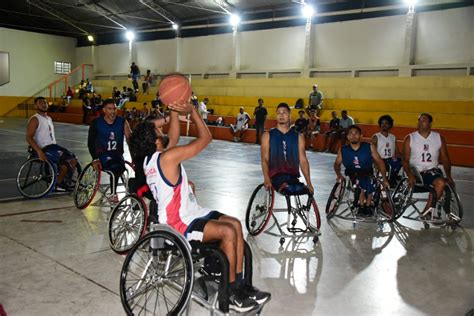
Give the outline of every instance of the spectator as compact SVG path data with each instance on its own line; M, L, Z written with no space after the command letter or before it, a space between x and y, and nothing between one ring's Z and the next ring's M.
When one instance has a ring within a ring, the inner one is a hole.
M323 151L328 152L334 153L334 146L336 142L340 137L341 132L340 129L340 120L337 116L337 112L336 111L332 111L331 116L332 114L332 118L329 124L329 130L325 132L325 141Z
M196 109L200 106L199 105L198 99L192 90L191 101L191 103Z
M162 106L161 99L159 94L159 90L156 94L155 100L154 100L151 102L153 110L154 109L161 108Z
M89 79L87 79L85 85L85 89L87 93L91 93L95 91L94 90L91 80L90 82Z
M81 80L81 81L79 85L79 99L83 99L85 94L86 94L86 84L84 80Z
M313 147L314 138L320 133L320 120L318 116L316 115L316 111L310 111L310 117L308 121L308 126L306 132L306 137L310 137L310 148L314 148Z
M250 116L244 111L244 107L241 107L237 116L236 120L236 124L230 124L231 132L233 137L233 141L236 142L240 141L246 131L247 131L248 127L248 123L250 119Z
M255 120L256 134L256 144L260 144L261 140L261 137L265 130L264 127L266 118L268 113L266 108L263 105L264 102L262 98L258 99L258 105L255 110L254 113Z
M341 136L340 134L342 144L346 144L347 134L350 126L355 125L354 119L351 117L347 115L347 110L342 110L341 113L340 125L341 131Z
M119 91L117 87L113 87L112 94L111 93L112 98L116 100L120 99L121 95L121 92Z
M318 87L315 83L313 86L313 90L309 95L308 110L308 114L310 110L316 110L316 114L319 118L321 113L323 101L323 95L321 91L318 91Z
M225 126L225 123L223 118L222 117L218 117L216 120L216 126Z
M303 110L298 111L299 117L295 122L293 126L296 132L305 134L308 126L308 121L305 117L305 111Z
M67 105L69 105L72 98L73 100L74 96L74 92L70 86L69 85L66 93L66 97Z
M138 91L138 81L140 76L140 72L139 67L134 63L136 62L132 62L132 64L130 67L130 75L132 79L133 87L136 92Z
M137 97L135 92L132 88L128 88L128 93L129 97L128 97L130 102L135 102L137 101Z
M82 123L86 125L88 125L88 121L89 115L90 110L92 109L90 100L88 96L86 94L82 101L83 117Z
M149 108L148 107L147 102L144 102L143 105L143 109L141 113L141 121L144 121L149 115L150 117L151 112Z
M153 75L151 74L151 70L147 70L146 76L145 76L143 84L142 82L143 94L148 94L149 87L152 85L153 79Z
M137 109L136 107L133 107L131 112L130 115L130 126L132 130L134 129L136 125L138 125L140 118L140 113Z
M209 101L208 98L206 98L201 102L199 104L198 112L201 117L202 117L203 121L207 124L208 120L208 116L207 105Z

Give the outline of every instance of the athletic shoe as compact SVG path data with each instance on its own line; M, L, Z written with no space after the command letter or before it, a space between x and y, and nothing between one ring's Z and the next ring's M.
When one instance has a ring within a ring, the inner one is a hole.
M236 289L232 290L232 289L228 292L230 292L229 303L229 309L233 310L240 313L245 313L257 308L259 305L255 300L250 298L246 293L239 289Z
M241 290L248 295L251 299L255 300L258 304L262 304L268 301L271 297L271 293L267 292L261 291L255 287L246 284L241 287Z

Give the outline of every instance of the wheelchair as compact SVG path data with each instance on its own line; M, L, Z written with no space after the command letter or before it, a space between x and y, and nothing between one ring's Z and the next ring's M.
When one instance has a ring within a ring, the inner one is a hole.
M374 180L376 189L372 196L373 206L373 214L369 216L361 216L358 214L360 209L359 202L359 196L361 191L360 187L354 184L350 177L346 174L342 181L335 184L332 189L326 205L326 215L328 220L335 218L352 221L354 229L358 222L377 223L381 227L385 223L389 223L395 221L396 209L391 197L389 189L383 187L383 180L380 175L371 177L373 182Z
M44 161L40 160L37 155L30 146L28 149L28 159L21 165L16 178L16 182L17 188L21 195L27 198L32 199L42 198L55 190L59 192L69 192L69 190L59 190L56 185L57 179L59 173L58 166L48 160ZM76 166L68 176L68 180L72 188L76 183L81 171L81 167L78 161Z
M113 208L118 202L113 200L112 187L116 182L115 175L110 171L99 168L98 170L94 169L92 162L91 162L82 170L73 192L73 198L75 206L79 209L84 209L91 205L97 193L100 192L100 198L92 206ZM115 189L115 194L122 194L128 192L128 179L134 175L134 166L129 162L125 160L125 170L120 177L121 183ZM110 181L102 181L102 174L110 175L109 176ZM119 192L119 186L123 187L125 189Z
M396 219L402 217L406 219L422 222L425 229L429 228L431 224L436 226L449 227L455 230L461 221L463 216L463 208L459 196L454 187L450 184L446 184L443 196L439 200L434 189L431 185L424 185L420 174L416 169L412 168L416 181L415 185L410 187L406 176L399 182L392 195L392 199L398 212L396 214ZM422 210L427 202L428 198L427 194L432 193L431 213L428 217L424 216ZM420 202L424 203L420 208L416 205Z
M273 236L280 237L279 243L282 247L286 238L307 237L312 237L314 244L319 240L321 221L318 207L313 196L306 187L298 192L291 193L286 190L282 190L278 193L283 195L286 201L286 208L282 209L275 209L275 189L267 190L263 184L259 184L253 192L248 203L245 222L247 230L251 236L256 236L263 232ZM279 223L276 213L287 213L287 222L283 224ZM275 223L266 230L266 227L271 217ZM278 233L271 232L276 225ZM282 230L285 225L289 234Z

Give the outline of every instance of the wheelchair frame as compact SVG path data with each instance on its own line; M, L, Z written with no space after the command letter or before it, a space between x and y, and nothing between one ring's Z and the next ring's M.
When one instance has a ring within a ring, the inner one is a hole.
M265 188L263 184L259 184L253 192L249 201L246 213L246 225L249 235L256 236L263 232L272 236L280 237L279 243L282 247L286 238L308 237L312 237L313 242L317 243L321 234L319 230L321 223L319 211L314 197L311 193L307 193L298 195L291 195L279 193L285 197L287 209L274 209L275 195L275 191L273 188L269 191ZM257 203L253 209L253 203L256 198L258 193L262 189L267 191L267 197L265 198L264 205ZM274 213L287 213L287 222L281 225ZM310 223L310 212L312 208L315 213L316 226ZM264 216L262 223L255 230L256 218ZM304 205L300 198L301 195L307 195L308 199ZM303 228L295 226L298 224L298 217L303 222L304 226ZM274 222L269 228L265 229L271 217L273 218ZM278 234L271 231L275 225L277 228ZM286 234L283 229L284 225L290 234ZM292 196L295 203L295 207L291 203ZM258 214L251 214L255 210Z

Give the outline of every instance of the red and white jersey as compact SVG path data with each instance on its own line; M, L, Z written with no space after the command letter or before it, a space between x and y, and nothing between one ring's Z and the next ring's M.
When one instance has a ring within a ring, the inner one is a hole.
M410 133L410 147L411 151L409 164L413 166L420 172L432 169L438 167L439 163L439 155L442 144L440 134L436 132L431 131L427 139L420 135L418 131Z
M34 117L36 117L38 121L38 126L35 132L34 139L40 148L43 148L47 146L52 144L56 144L55 134L54 130L54 126L52 120L48 115L44 116L37 113L30 118L30 121Z
M201 207L197 204L196 198L188 182L187 175L183 166L180 165L181 174L178 181L175 185L169 182L165 177L160 167L160 152L156 152L152 156L145 159L143 165L147 183L158 206L158 215L160 223L165 223L171 226L184 235L188 227L194 219L203 217L212 211ZM202 239L202 236L187 236L188 239Z
M389 133L387 137L385 137L381 132L374 134L377 138L377 150L381 158L384 159L393 158L395 155L396 141L396 137L392 134Z

